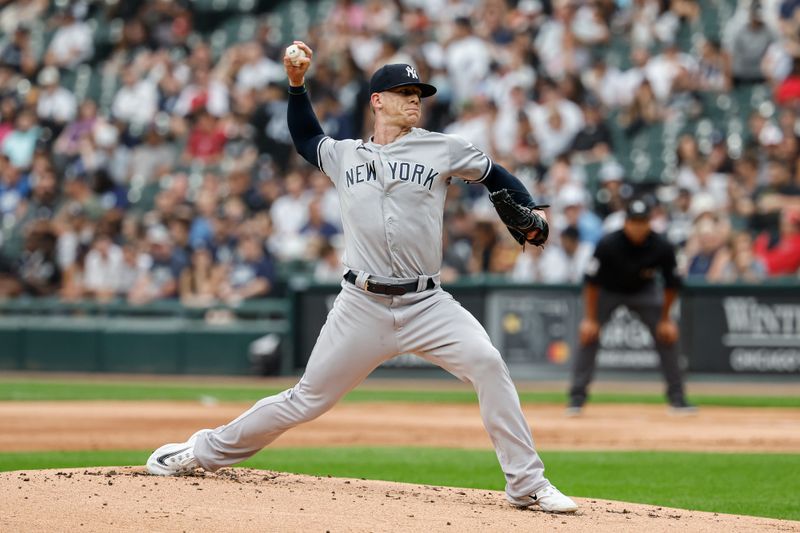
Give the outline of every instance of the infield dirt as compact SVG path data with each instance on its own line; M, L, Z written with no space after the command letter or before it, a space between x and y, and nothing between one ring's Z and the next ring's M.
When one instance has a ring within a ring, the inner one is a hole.
M701 532L800 531L799 522L708 513L593 499L577 499L582 508L576 515L554 515L536 511L514 509L506 503L501 492L350 479L313 477L246 469L225 469L216 474L176 478L158 478L144 474L142 468L81 469L1 473L0 482L0 530L9 532L96 531L134 532L149 531L175 532L194 531L280 532L293 531L396 531L428 533L443 531L461 532L560 531L578 532L661 531Z
M800 409L705 407L696 416L681 418L669 416L664 405L589 405L583 417L573 419L565 418L562 405L523 405L526 417L532 425L537 448L544 450L653 450L799 453L800 449ZM153 449L166 442L181 442L199 428L218 426L231 420L248 408L249 404L203 404L196 402L83 401L79 402L0 402L0 451L100 450L113 449ZM309 447L375 445L477 448L490 448L491 444L482 424L477 404L367 403L342 403L318 419L289 431L274 443L274 447Z

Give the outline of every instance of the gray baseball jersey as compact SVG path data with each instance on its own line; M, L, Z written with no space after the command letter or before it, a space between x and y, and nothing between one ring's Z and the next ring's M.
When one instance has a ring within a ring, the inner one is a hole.
M318 146L320 169L331 178L338 191L345 238L345 251L343 262L348 268L390 278L414 278L420 275L436 275L441 267L442 251L443 208L450 178L456 176L471 182L484 180L491 168L491 159L461 137L414 128L408 134L389 144L383 145L357 140L337 141L325 136Z

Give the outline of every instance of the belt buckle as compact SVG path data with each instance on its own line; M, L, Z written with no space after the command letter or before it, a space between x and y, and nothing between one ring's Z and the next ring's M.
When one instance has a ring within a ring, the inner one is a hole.
M375 283L370 279L368 278L365 282L365 289L367 292L371 292L373 293L376 292L372 290L371 285L373 283Z

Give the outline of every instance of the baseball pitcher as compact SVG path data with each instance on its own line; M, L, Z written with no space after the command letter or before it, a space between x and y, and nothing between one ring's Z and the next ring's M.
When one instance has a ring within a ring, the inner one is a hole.
M294 42L305 53L283 57L289 81L288 125L298 153L332 179L339 195L344 232L346 269L339 294L316 343L303 376L295 386L279 394L261 400L235 420L213 430L199 430L186 443L168 444L154 451L146 465L156 475L177 475L199 467L212 471L248 459L289 429L325 413L383 362L402 353L414 353L475 386L483 422L491 438L506 481L507 499L517 507L537 506L548 512L575 512L578 506L548 482L506 365L481 324L439 285L439 274L442 258L443 209L447 187L453 177L485 185L501 218L519 243L544 244L548 233L547 223L521 182L464 139L418 128L424 98L434 95L437 88L421 81L413 66L389 63L376 71L370 80L370 105L375 117L374 135L368 140L334 140L324 134L314 113L303 79L314 57L311 48L299 41Z

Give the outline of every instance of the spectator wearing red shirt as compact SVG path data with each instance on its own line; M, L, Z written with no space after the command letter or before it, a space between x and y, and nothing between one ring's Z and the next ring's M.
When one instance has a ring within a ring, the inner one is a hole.
M800 269L800 208L785 208L781 220L779 241L769 248L770 238L768 233L763 233L757 238L754 248L755 253L764 263L770 276L795 275Z
M196 112L196 116L194 125L190 131L186 148L183 157L184 160L199 160L208 164L216 163L221 158L227 139L223 129L219 123L218 119L212 115L207 110L203 109Z
M793 67L791 73L778 86L775 90L775 99L778 104L782 106L787 106L800 104L800 58L793 59Z

